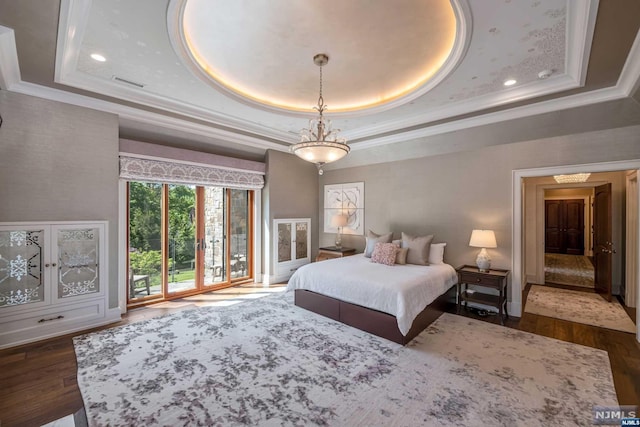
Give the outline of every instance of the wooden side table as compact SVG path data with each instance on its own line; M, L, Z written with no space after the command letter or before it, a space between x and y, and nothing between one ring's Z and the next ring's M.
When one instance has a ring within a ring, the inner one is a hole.
M504 318L508 319L506 286L509 270L492 269L488 272L480 272L477 266L464 265L457 269L458 277L457 291L458 293L458 302L457 309L459 313L463 302L466 310L468 307L468 302L473 302L498 308L501 324L504 325ZM469 285L481 286L487 288L497 289L500 294L494 295L468 289Z
M338 258L353 255L356 253L356 249L352 248L342 247L339 248L334 246L324 247L320 248L316 258L316 262L334 258Z

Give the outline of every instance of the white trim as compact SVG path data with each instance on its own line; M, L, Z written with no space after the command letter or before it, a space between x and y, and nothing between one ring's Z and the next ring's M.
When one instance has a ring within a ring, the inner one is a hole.
M568 0L567 4L569 12L567 18L566 38L565 72L574 78L577 83L582 87L585 83L595 25L599 4L599 0Z
M637 298L636 295L640 289L640 276L637 274L639 270L640 247L639 230L638 224L640 223L639 214L640 216L639 175L637 170L627 174L625 191L626 195L626 213L625 217L626 229L628 233L625 245L625 294L624 296L626 305L630 307L638 307L636 303Z
M640 84L640 31L630 51L616 86L587 92L565 97L478 116L434 126L430 126L424 122L436 120L432 114L425 113L398 121L391 122L360 132L364 137L365 133L371 136L368 140L351 144L352 149L357 150L439 134L519 118L625 98L631 94ZM287 132L279 134L283 139L276 137L269 141L237 132L220 129L210 126L122 105L48 87L20 81L18 63L13 30L0 32L0 84L4 83L7 89L19 93L118 114L122 122L128 120L135 124L139 123L211 138L252 147L288 152L288 146L296 136ZM563 85L580 83L569 76L559 76L548 79L547 88L542 90L562 90ZM588 13L570 4L569 13L581 14L584 19L590 19L597 11L595 0L591 0ZM61 24L63 17L70 20L67 2L72 1L81 5L88 3L77 0L64 0L61 6ZM342 134L352 139L359 134L356 130ZM423 128L403 132L401 128L413 126L423 126ZM569 42L568 47L570 55L577 57L574 53L574 42ZM376 137L376 133L398 132L392 135ZM64 75L65 71L56 64L56 74ZM497 98L493 101L501 105L508 101ZM447 114L455 114L457 106L447 110ZM522 98L526 93L508 92ZM81 28L76 27L74 36L77 37ZM241 121L234 124L239 127L246 122ZM8 51L12 52L8 58L3 57ZM59 34L59 37L69 37L69 34ZM577 0L570 0L583 8ZM446 111L441 109L440 115ZM587 29L589 24L583 24ZM257 126L263 131L263 126ZM65 61L68 66L68 57Z
M495 112L432 126L428 126L415 130L379 137L373 136L362 142L350 143L352 151L363 149L430 136L511 120L533 116L561 110L579 107L620 99L626 96L619 87L610 87L559 98L522 106L502 111ZM378 129L382 133L382 128Z
M640 31L639 31L631 48L629 54L621 72L619 79L616 86L627 96L631 95L636 90L640 88Z
M254 250L253 257L253 273L254 283L258 283L262 281L262 207L262 190L254 190L254 221L253 246Z
M21 78L17 53L14 30L8 27L0 26L0 89L9 90L16 84L20 82Z
M130 120L136 123L147 124L163 128L214 138L227 142L265 149L271 149L288 152L289 146L259 138L216 128L211 126L193 122L160 114L90 97L22 81L11 86L11 91L28 95L116 114L123 120Z
M127 196L127 180L120 179L118 183L118 218L119 222L118 231L118 239L117 243L118 249L118 255L119 277L117 281L118 287L118 307L121 314L127 313L127 294L129 287L129 275L127 265L127 256L128 252L127 241L128 228Z
M567 174L583 172L587 170L593 173L600 172L608 172L622 170L640 169L640 159L573 165L560 166L513 170L512 175L512 268L511 295L512 299L510 307L514 316L520 317L521 315L524 268L523 256L524 252L523 225L523 178L547 176L559 174ZM637 338L640 342L640 322L637 322Z

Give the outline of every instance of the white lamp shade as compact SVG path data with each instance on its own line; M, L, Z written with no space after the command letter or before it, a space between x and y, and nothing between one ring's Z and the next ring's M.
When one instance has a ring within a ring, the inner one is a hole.
M473 247L486 248L496 248L497 244L494 231L492 230L473 230L472 233L469 244L469 246Z
M347 215L343 214L336 214L338 215L334 215L331 219L331 225L334 227L343 227L347 225L347 221L348 221Z
M326 164L340 159L348 154L351 148L346 144L337 142L323 141L311 141L309 142L303 142L291 146L291 151L298 156L307 161L314 163Z

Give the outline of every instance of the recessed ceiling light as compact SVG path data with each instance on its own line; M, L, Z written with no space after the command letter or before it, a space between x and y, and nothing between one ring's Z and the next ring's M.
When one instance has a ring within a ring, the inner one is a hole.
M90 55L93 60L100 62L105 62L106 60L106 59L103 55L96 53L94 53Z
M516 84L517 81L514 79L507 79L509 80L505 80L503 84L505 85L503 86L511 86L515 84Z

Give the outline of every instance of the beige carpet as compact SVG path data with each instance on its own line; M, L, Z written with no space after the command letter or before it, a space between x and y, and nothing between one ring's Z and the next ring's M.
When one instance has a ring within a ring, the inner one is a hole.
M636 333L636 326L620 304L615 300L609 303L598 294L533 285L530 290L527 297L525 308L525 312L550 317L626 332Z
M592 288L594 288L594 268L592 264L586 256L575 255L555 254L545 253L545 282Z

